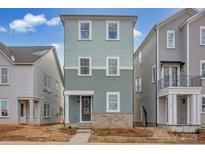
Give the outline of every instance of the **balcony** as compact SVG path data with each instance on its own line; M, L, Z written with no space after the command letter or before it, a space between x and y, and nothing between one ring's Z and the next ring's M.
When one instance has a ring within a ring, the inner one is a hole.
M202 87L202 81L201 76L190 76L184 75L180 75L178 76L166 76L165 78L158 80L158 90L161 90L165 88L172 87Z

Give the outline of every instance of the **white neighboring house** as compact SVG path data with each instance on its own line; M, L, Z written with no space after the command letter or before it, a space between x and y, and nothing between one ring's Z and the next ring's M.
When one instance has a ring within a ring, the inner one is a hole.
M63 117L63 75L60 66L55 47L51 46L7 46L0 42L0 124L38 124L36 125L45 124L58 123L61 117Z

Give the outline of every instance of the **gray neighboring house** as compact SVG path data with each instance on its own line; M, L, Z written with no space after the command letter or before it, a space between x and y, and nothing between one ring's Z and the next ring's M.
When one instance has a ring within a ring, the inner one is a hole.
M63 76L57 56L55 47L51 46L7 46L0 42L0 124L38 124L36 125L45 124L58 123L63 113L63 103L64 99L63 94Z
M64 93L65 97L65 124L68 126L106 128L133 128L133 100L134 90L133 67L133 31L137 17L135 16L89 15L61 15L61 19L64 25L65 49L64 53L65 57L64 69L65 81L65 89Z
M136 51L134 56L136 85L135 88L135 107L134 107L138 114L136 114L136 123L139 125L158 126L167 128L173 131L194 131L205 124L205 44L205 10L198 12L198 10L189 8L180 10L172 16L154 25L150 32Z

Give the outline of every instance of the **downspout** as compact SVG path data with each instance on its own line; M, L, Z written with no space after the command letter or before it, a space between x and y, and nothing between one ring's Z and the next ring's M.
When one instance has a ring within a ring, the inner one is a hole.
M158 109L159 111L158 106L158 87L159 75L158 71L159 73L158 69L159 69L158 61L159 57L159 32L158 27L155 28L156 34L156 41L157 39L156 48L156 76L157 78L155 87L156 97L156 106L155 104L156 110L156 116L155 114L156 118L156 126L158 126L158 117L159 119L158 115L158 111L159 113Z

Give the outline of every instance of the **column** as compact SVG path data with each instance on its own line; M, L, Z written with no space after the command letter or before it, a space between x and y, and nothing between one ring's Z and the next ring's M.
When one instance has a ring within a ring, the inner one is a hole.
M65 122L65 124L69 124L69 95L66 95L65 98L65 111L64 115L65 117L64 116Z
M196 121L196 122L199 126L201 123L201 96L199 95L197 95L196 110L197 108L196 113L196 118L197 116Z
M172 124L176 125L177 123L177 95L175 94L172 95L173 102L172 107L173 107L172 112L173 110L172 120Z
M160 123L159 118L159 105L160 101L159 103L159 97L157 95L157 124L159 124Z
M172 125L172 96L170 93L168 96L168 124L171 125Z
M190 97L191 96L187 95L187 123L189 126L190 122Z
M29 110L30 110L29 123L32 124L33 122L33 109L34 103L33 99L30 99L29 102Z
M196 94L192 95L191 109L191 124L195 125L196 123L196 95L194 95Z

